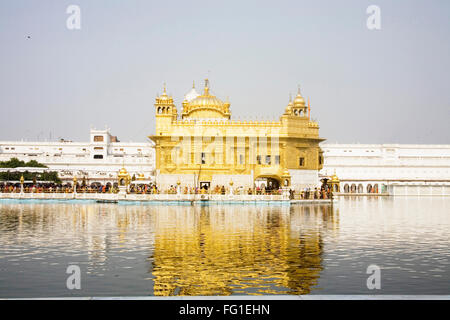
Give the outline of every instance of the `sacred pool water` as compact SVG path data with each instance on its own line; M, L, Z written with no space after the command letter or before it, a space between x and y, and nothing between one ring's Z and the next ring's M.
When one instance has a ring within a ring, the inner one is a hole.
M101 204L77 201L56 201L0 200L0 297L136 296L289 294L450 294L450 198L440 197L369 198L356 197L341 199L331 205L314 204L270 205L216 205L193 206L187 205ZM81 289L68 289L67 280L72 275L69 266L79 266ZM380 289L369 290L367 283L373 267L379 267Z

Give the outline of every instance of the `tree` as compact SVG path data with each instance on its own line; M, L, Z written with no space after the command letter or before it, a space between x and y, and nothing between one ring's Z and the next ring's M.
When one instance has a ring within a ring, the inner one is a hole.
M40 163L35 160L30 160L29 162L25 163L26 162L20 160L17 158L11 158L10 160L6 161L0 161L0 167L3 168L8 168L27 167L33 167L48 168L45 165Z

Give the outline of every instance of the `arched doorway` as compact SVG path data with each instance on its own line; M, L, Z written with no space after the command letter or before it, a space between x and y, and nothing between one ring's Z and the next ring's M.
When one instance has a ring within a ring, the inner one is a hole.
M355 184L352 184L351 187L351 193L356 193L356 189L357 189Z
M358 187L358 193L363 193L364 191L363 185L361 184L359 184Z
M263 188L267 191L269 191L278 190L280 186L280 182L277 178L271 177L259 177L255 179L255 186L256 188L263 189Z
M378 193L378 184L374 184L373 189L373 193Z
M370 185L369 183L366 188L367 189L367 193L372 193L373 192L372 187L371 183Z
M345 193L349 193L350 189L349 185L347 184L345 184L344 187L344 191Z

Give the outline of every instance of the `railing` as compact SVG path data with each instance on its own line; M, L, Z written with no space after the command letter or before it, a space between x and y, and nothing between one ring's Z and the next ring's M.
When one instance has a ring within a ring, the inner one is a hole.
M110 193L22 193L0 193L0 199L31 199L62 200L66 199L91 200L119 200L142 201L185 201L189 202L206 200L211 201L225 202L230 201L237 202L274 201L288 201L289 197L281 195L219 195L215 194L211 195L205 194L188 194L184 195L178 194L126 194L126 195Z

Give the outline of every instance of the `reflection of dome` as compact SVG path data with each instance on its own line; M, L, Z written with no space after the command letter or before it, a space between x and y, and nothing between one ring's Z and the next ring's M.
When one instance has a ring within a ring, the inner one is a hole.
M190 118L223 118L230 119L229 107L230 103L222 101L215 96L210 94L209 91L208 81L206 78L205 83L204 93L200 95L197 94L194 87L186 96L186 100L183 104L183 118L187 117ZM188 95L193 97L196 93L198 96L189 101L188 99Z
M145 177L143 173L142 173L138 175L138 180L145 180Z

